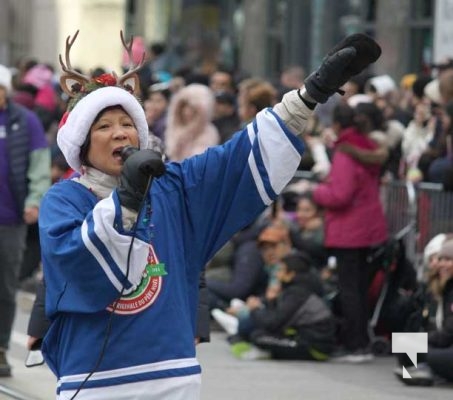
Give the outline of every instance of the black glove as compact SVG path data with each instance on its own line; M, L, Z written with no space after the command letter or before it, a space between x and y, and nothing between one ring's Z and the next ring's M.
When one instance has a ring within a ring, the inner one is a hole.
M361 72L370 64L374 62L380 57L381 48L371 37L358 33L347 37L330 50L324 59L318 69L307 77L304 83L308 95L318 103L324 103L345 83L353 76Z
M150 149L140 150L130 147L126 147L122 152L124 163L120 178L120 183L117 189L118 195L121 205L136 211L139 211L141 203L146 193L145 192L150 178L159 177L165 173L165 166L161 154Z

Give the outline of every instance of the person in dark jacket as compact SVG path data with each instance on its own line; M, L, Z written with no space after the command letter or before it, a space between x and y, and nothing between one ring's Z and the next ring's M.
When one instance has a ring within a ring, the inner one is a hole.
M297 200L295 215L297 230L291 238L295 248L308 253L313 261L314 265L320 270L327 265L327 253L324 244L324 222L322 213L322 209L314 200L311 192L306 192L300 194Z
M221 139L221 143L225 143L235 133L240 129L240 121L236 107L236 97L233 93L221 91L223 92L216 92L215 95L214 118L212 122L218 131Z
M279 359L325 360L334 349L335 339L335 322L330 310L322 299L323 291L321 282L317 271L312 268L309 256L301 252L292 252L281 259L277 276L281 284L281 291L275 299L267 301L257 297L248 297L246 305L250 312L247 317L239 317L238 334L232 347L233 354L242 359L270 358Z
M398 357L400 366L395 371L396 376L405 384L413 386L425 386L432 385L435 381L437 377L453 383L453 240L451 239L443 243L437 256L436 270L437 285L431 280L430 290L432 295L437 299L436 326L434 329L428 331L428 349L427 353L418 353L417 358L418 362L416 368L405 354ZM409 380L403 376L403 369L403 365L411 377Z
M27 227L37 222L42 197L50 185L50 153L42 124L33 112L11 101L12 79L10 71L6 66L0 65L0 197L1 201L0 214L0 367L0 377L6 377L11 375L11 367L7 360L6 353L9 347L15 313L16 303L15 299L19 276L26 243Z
M236 298L244 300L251 295L259 295L265 292L267 281L267 277L264 268L264 264L257 241L257 237L260 231L260 225L258 222L238 232L230 241L229 244L230 250L221 263L226 265L216 267L211 265L216 263L220 253L213 258L207 272L206 284L209 295L209 305L211 310L217 308L224 310L229 306L231 300ZM220 268L225 271L219 273Z

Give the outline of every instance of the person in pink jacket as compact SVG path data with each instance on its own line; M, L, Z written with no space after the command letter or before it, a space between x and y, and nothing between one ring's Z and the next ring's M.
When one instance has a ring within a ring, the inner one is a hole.
M340 331L340 342L342 346L335 359L339 361L354 362L363 362L372 360L373 356L369 349L368 324L367 292L373 269L366 260L371 251L388 239L388 230L379 194L380 174L380 164L364 164L345 152L338 150L334 152L330 173L325 182L318 185L313 192L314 200L325 209L325 245L336 259L339 283L339 301L342 324ZM360 150L371 151L379 146L367 135L371 130L374 110L369 110L367 105L359 106L354 110L345 105L339 105L334 112L334 122L339 129L339 136L336 146L346 143Z

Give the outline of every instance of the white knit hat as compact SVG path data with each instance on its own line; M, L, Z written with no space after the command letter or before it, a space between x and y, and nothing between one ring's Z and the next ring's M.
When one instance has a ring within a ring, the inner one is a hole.
M453 259L453 240L448 240L444 241L438 254L439 257L444 257L449 259Z
M365 94L357 93L359 94L352 95L347 101L348 105L353 108L355 108L358 104L363 103L371 103L374 101L373 100L369 95Z
M76 171L81 172L80 149L86 138L94 121L100 112L108 107L120 105L133 120L138 132L140 148L144 149L147 148L148 138L148 126L143 108L137 99L125 89L115 86L107 86L95 90L90 93L78 101L74 108L70 111L65 122L60 128L57 135L57 143L70 167Z
M0 64L0 86L2 86L6 89L7 93L10 93L11 89L12 75L10 69Z
M375 89L378 95L380 96L384 96L391 91L395 90L397 87L394 80L388 75L381 75L371 78L367 81L367 86L372 85Z
M437 254L441 250L442 246L445 241L447 236L445 236L447 235L442 233L435 236L431 239L425 247L423 255L424 265L427 266L429 261L429 259L432 255Z
M440 91L439 83L439 79L434 79L428 83L424 88L424 94L431 102L438 103L438 104L442 102L442 97Z

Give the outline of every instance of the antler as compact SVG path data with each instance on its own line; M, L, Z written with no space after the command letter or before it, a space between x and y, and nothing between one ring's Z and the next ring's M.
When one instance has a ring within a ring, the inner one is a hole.
M130 64L129 69L125 74L120 77L120 82L124 82L130 77L134 74L143 66L145 57L145 52L143 52L140 62L136 65L134 66L133 56L132 54L133 38L132 34L131 36L129 44L126 43L123 33L121 29L120 34L122 43L127 52L129 58L129 62Z
M66 39L65 53L65 57L66 65L63 61L62 56L63 55L59 54L59 61L63 71L67 73L69 76L82 79L82 80L87 82L91 79L87 76L78 72L74 69L72 68L69 55L70 51L70 50L78 35L79 31L78 29L71 41L71 35L69 35Z

